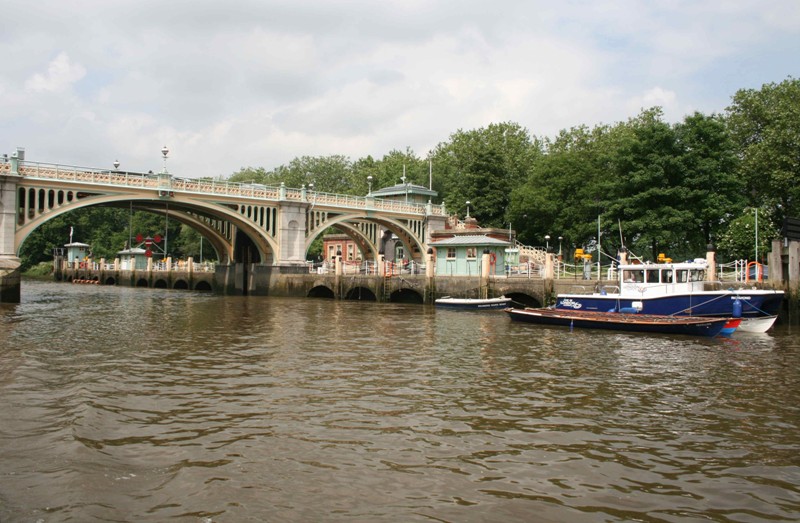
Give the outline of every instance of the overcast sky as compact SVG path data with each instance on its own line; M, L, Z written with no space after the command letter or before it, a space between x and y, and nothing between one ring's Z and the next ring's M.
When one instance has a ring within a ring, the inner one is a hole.
M247 166L271 169L300 156L344 155L353 160L369 155L378 159L392 150L410 148L421 158L456 131L475 129L494 123L514 121L542 138L569 127L624 121L646 107L663 106L667 121L675 122L692 112L723 112L735 91L800 76L800 0L546 1L405 0L401 1L205 0L3 0L3 23L0 32L0 153L24 146L27 160L104 168L118 158L121 170L161 170L161 147L169 147L168 171L182 177L227 175Z

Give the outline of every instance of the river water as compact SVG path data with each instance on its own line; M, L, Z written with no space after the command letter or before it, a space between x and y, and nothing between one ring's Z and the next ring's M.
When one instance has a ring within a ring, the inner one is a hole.
M429 306L302 299L219 296L185 291L62 284L24 280L21 304L0 306L0 522L72 522L451 521L787 521L800 519L800 341L796 326L778 325L773 332L712 339L569 330L513 323L501 312L472 313L436 310Z

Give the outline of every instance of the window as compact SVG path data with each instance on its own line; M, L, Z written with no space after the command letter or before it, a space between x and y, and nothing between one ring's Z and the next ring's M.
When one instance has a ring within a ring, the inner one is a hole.
M448 247L447 252L447 259L455 259L456 257L456 249L453 247Z
M352 244L348 244L347 247L347 260L351 262L354 258L354 245Z
M627 270L623 272L624 280L626 282L640 282L638 283L644 282L644 271L640 270Z
M705 279L705 270L692 270L690 274L691 281L696 282L704 281Z
M477 248L475 247L467 247L466 252L466 258L469 259L475 259L477 256Z

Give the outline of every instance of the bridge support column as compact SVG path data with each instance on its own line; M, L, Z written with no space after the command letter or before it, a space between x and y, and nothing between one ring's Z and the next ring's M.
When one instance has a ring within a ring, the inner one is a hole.
M308 204L304 203L281 201L278 216L278 235L279 251L276 257L277 265L282 266L295 266L306 265L304 245L306 225L306 211Z
M0 303L19 303L21 296L21 287L20 260L17 256L15 243L16 209L16 189L20 176L13 173L17 169L12 169L12 173L7 175L0 175Z

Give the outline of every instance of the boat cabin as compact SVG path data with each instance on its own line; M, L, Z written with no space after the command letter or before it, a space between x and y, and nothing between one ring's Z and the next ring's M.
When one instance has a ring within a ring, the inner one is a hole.
M664 295L679 292L703 291L706 278L707 264L705 259L696 259L692 261L679 263L651 263L624 265L619 265L619 277L620 293L625 294L636 293L642 295Z

